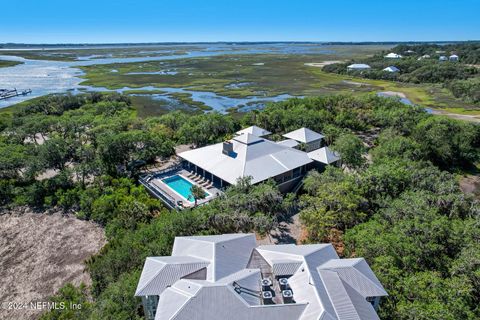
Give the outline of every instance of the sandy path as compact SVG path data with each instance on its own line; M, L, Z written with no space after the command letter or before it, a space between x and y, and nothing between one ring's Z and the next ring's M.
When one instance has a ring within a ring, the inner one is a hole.
M325 61L317 63L306 63L303 65L315 67L319 67L321 68L327 65L338 63L342 63L344 61L336 60L333 60L329 61Z
M473 122L480 123L480 115L475 115L459 114L447 112L440 109L432 109L432 113L434 114L447 116L451 118L461 120Z
M59 213L49 214L42 213L38 214L28 212L24 214L17 213L0 215L0 279L0 302L28 303L32 301L45 301L66 283L71 282L77 285L83 282L87 284L91 282L89 275L84 270L83 261L100 250L106 242L103 229L96 224L71 217L64 216ZM7 310L3 307L0 311L0 319L36 319L42 311L29 309L15 310Z

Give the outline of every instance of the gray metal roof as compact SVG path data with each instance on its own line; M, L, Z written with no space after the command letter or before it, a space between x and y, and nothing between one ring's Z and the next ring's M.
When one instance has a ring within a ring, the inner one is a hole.
M353 259L333 259L318 267L319 270L332 270L336 272L342 280L350 285L358 291L363 297L386 296L387 294L380 282L363 258L357 258Z
M295 149L280 145L274 142L247 133L236 137L231 141L233 145L233 154L227 155L222 153L224 143L220 143L184 152L178 154L178 156L192 163L231 184L235 184L238 178L251 176L254 184L268 179L302 166L312 162L306 153Z
M218 287L203 287L194 295L190 295L186 292L184 297L179 297L182 291L172 288L167 293L168 296L172 291L176 296L167 298L162 295L157 308L156 320L190 320L194 319L199 320L213 320L217 319L242 320L277 319L300 319L301 316L306 306L305 304L289 304L265 306L264 305L254 306L250 306L234 291L232 287L224 286ZM174 303L172 308L172 302Z
M277 142L277 144L278 144L292 148L294 148L299 145L299 144L300 143L295 140L291 139L288 139Z
M327 147L322 147L322 148L312 151L308 153L309 158L315 161L320 162L326 164L330 164L336 162L341 159L340 155L329 148Z
M359 295L357 291L353 290L350 286L344 283L336 272L327 270L320 270L319 272L322 283L326 289L332 302L333 307L335 314L338 319L359 319L357 320L368 319L370 320L379 319L372 305L363 297Z
M247 133L260 137L262 137L271 134L271 132L267 130L254 125L244 129L237 131L236 134L241 135Z
M300 142L307 143L322 139L325 137L321 134L307 128L303 127L303 128L298 129L285 134L282 136Z
M384 68L383 71L392 72L397 72L401 71L396 67L394 66L391 66Z
M207 268L207 279L211 281L217 281L221 278L246 268L252 251L256 245L255 237L249 234L228 234L230 235L189 237L176 237L172 254L174 256L182 256L187 255L203 259L211 262Z
M370 69L371 67L367 64L352 64L347 67L349 69Z
M308 320L379 319L366 297L387 295L364 259L340 259L331 244L291 245L272 245L256 246L255 234L231 234L227 235L176 237L172 257L147 258L137 289L137 295L160 295L156 316L157 320L175 319L222 320L264 319L269 320ZM294 295L295 303L266 305L262 304L259 295L249 294L245 290L236 291L234 284L255 293L260 291L261 270L256 267L248 268L250 258L253 253L261 255L267 268L271 267L272 276L291 275L288 280ZM190 271L207 267L207 272L203 277L192 276Z
M296 274L296 272L302 264L302 262L293 260L273 260L271 261L273 272L276 275L283 275L283 276Z
M208 266L209 262L205 260L189 256L173 256L169 257L147 257L136 291L136 296L157 295L181 278L186 276Z

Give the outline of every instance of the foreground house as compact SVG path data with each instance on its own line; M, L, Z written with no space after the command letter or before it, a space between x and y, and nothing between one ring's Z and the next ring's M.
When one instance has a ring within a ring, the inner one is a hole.
M315 168L323 170L326 165L335 164L340 164L340 157L323 145L324 136L307 128L301 128L283 135L287 140L275 142L264 137L271 132L256 126L252 126L239 131L232 139L219 143L178 153L178 157L181 161L179 165L143 178L139 181L149 190L172 208L190 206L195 202L189 189L195 184L205 189L205 197L198 203L203 203L212 199L228 186L237 184L238 179L249 177L252 185L271 179L276 182L281 192L288 192L300 187L302 179L308 171Z
M172 255L161 257L147 257L135 294L141 296L147 320L168 320L242 320L246 319L281 320L303 320L318 319L331 320L354 319L368 320L379 319L376 312L381 297L388 295L364 259L360 258L348 259L340 259L331 244L291 245L271 245L257 246L254 234L228 234L226 235L179 237L175 238Z

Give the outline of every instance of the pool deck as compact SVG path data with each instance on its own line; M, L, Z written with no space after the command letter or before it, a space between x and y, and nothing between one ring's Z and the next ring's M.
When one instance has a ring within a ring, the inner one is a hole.
M159 193L164 197L159 197L161 201L166 201L162 198L169 198L169 203L174 202L176 208L179 208L177 204L180 200L183 204L183 208L189 208L194 206L194 202L189 201L169 187L169 186L162 181L167 178L177 175L179 175L186 180L196 185L199 185L210 195L206 198L198 201L196 205L201 205L206 203L210 201L222 193L222 191L213 186L207 187L203 187L198 183L193 180L189 177L190 173L183 169L172 169L171 171L155 173L151 174L151 178L140 182L143 184L147 183L149 187L156 191L155 194Z

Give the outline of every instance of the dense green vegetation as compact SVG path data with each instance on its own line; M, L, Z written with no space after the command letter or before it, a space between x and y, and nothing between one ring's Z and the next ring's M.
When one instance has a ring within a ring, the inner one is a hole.
M3 67L11 67L22 63L23 62L12 61L0 60L0 68Z
M475 319L479 317L480 209L478 201L463 194L458 187L455 174L473 168L480 155L480 126L430 115L419 108L406 106L397 101L369 95L358 98L347 96L329 96L291 100L269 105L264 111L252 111L239 118L214 113L195 115L174 112L158 117L138 119L126 96L93 94L81 96L53 96L38 100L17 111L0 114L0 189L2 206L29 205L39 207L59 206L83 219L93 220L105 226L109 243L86 263L93 282L92 288L66 286L51 300L86 303L82 310L57 310L44 314L43 319L139 319L142 315L141 303L133 293L146 256L170 254L174 236L256 231L262 234L274 227L277 221L299 210L308 232L308 241L333 241L344 256L364 256L391 295L381 303L381 319ZM291 195L281 195L272 182L251 186L247 178L207 205L179 212L169 212L135 183L138 170L158 157L169 157L177 144L194 144L199 146L222 140L243 126L255 124L273 132L274 140L287 131L303 126L325 133L327 142L344 155L345 168L329 168L322 173L312 172L305 180L304 194L297 199Z
M456 80L452 81L447 84L447 88L452 92L455 97L477 104L480 103L480 78L473 78L465 80Z
M383 52L372 57L363 59L357 62L365 63L371 66L371 70L361 71L348 71L347 66L354 62L340 63L325 66L324 70L328 72L343 74L348 74L364 78L397 81L408 83L439 83L452 92L455 97L460 98L468 102L477 104L479 101L478 93L479 85L479 76L478 65L480 62L480 43L466 43L441 46L437 45L399 45L390 51L404 56L400 59L391 59L383 57L388 53ZM439 61L439 56L448 56L455 53L459 56L459 62ZM398 72L387 72L382 70L389 66L396 66L400 71Z

